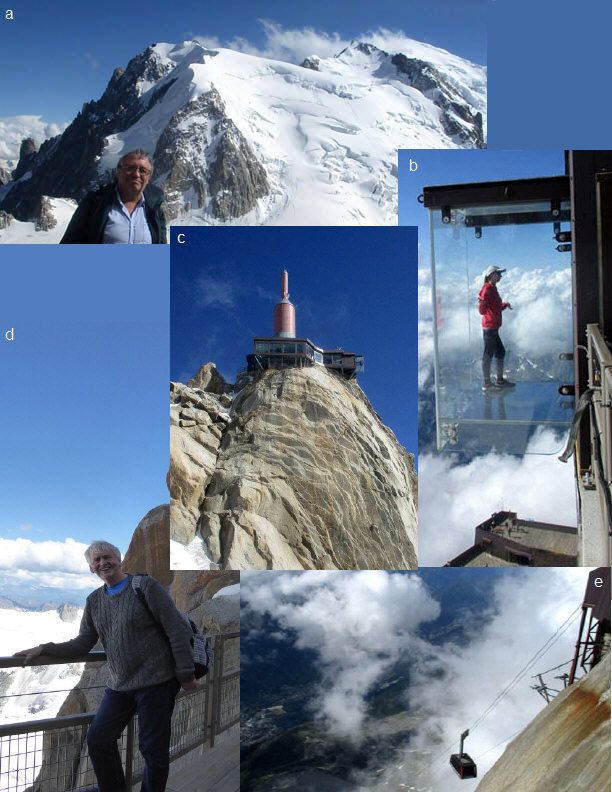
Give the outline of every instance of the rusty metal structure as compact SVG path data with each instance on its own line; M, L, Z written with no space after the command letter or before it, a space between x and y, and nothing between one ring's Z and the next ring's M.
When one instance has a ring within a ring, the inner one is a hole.
M582 612L577 642L568 681L569 686L574 683L579 667L586 673L599 663L603 656L610 651L611 607L610 567L600 567L589 574L582 606Z
M505 565L549 567L575 566L577 561L578 530L574 527L521 519L514 511L499 511L476 527L474 542L472 546L445 564L449 567L478 566L494 566L501 562Z

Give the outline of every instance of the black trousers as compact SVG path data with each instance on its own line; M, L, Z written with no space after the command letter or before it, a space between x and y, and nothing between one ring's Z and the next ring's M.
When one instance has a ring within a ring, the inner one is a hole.
M164 792L169 770L169 754L172 712L180 684L175 678L166 682L126 693L106 689L104 697L88 731L87 738L89 753L98 782L99 792L127 792L122 764L117 743L125 726L134 713L139 713L139 747L145 763L141 792Z
M492 358L495 357L497 361L497 374L499 378L503 378L503 367L505 355L505 348L502 342L497 329L483 329L484 348L482 362L483 377L487 383L490 379L491 365Z

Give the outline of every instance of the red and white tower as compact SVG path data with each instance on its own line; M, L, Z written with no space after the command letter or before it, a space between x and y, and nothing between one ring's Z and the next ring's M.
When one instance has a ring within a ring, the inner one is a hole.
M285 269L282 274L281 289L281 301L275 305L274 312L274 333L275 337L286 338L295 338L296 332L295 307L289 300L288 285L288 274Z

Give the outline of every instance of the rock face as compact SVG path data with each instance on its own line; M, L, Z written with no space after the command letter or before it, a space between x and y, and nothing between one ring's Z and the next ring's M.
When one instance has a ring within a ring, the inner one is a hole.
M219 395L232 392L233 388L231 384L227 383L216 367L214 363L208 363L201 366L197 373L187 384L189 388L202 390L210 393Z
M62 621L68 622L72 622L76 621L79 612L79 608L75 605L68 603L64 603L57 609L60 617Z
M53 208L50 200L46 196L42 196L35 224L35 231L47 231L52 229L57 225L57 221L53 213Z
M420 91L434 102L442 111L441 118L445 131L452 137L456 137L461 144L483 148L485 144L483 125L483 118L481 112L474 112L465 101L456 87L451 84L434 66L416 58L410 58L400 53L392 56L391 61L408 84Z
M170 438L170 465L168 480L171 502L171 537L186 544L194 538L206 487L215 469L221 438L230 420L229 409L231 398L226 394L210 393L201 388L187 386L180 383L171 383ZM217 386L213 381L212 386L216 390Z
M17 165L11 177L16 181L23 176L34 167L38 152L38 147L33 138L26 138L21 142L19 160Z
M228 415L220 397L173 382L171 416L171 537L188 544L199 531L207 546L209 557L223 569L408 569L416 567L417 487L412 457L406 452L389 429L383 425L358 385L318 367L265 372L259 379L243 388L234 399Z
M19 220L29 220L36 217L42 195L71 198L80 201L89 190L108 179L108 174L98 172L98 163L109 137L131 126L146 112L146 106L141 97L145 86L164 77L169 67L151 46L129 61L125 70L119 68L115 70L102 96L96 101L86 102L80 112L62 134L44 142L31 165L32 175L29 180L15 184L2 203L2 208L10 212ZM18 179L24 154L12 179Z
M577 790L609 790L611 773L610 758L610 654L578 683L561 692L506 749L504 753L478 786L478 792L573 792Z
M169 218L175 218L179 213L204 208L209 204L212 217L222 220L242 216L252 209L258 200L269 192L266 174L246 140L226 113L225 106L217 90L214 88L190 102L173 115L157 143L154 159L158 175L156 181L164 185ZM189 196L189 206L185 205L185 196Z
M172 574L169 570L169 530L170 514L168 505L164 504L149 511L140 522L135 530L127 552L123 561L123 569L127 572L134 574L145 572L152 575L161 583L166 586L172 582Z

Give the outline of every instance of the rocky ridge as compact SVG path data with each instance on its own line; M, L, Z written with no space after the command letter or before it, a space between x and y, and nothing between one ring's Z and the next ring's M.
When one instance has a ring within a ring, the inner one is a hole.
M356 382L349 382L318 367L265 372L260 378L242 388L232 401L229 396L179 383L171 384L171 458L169 481L171 500L171 537L187 545L198 534L206 544L208 557L222 569L408 569L416 567L417 485L412 458L380 420Z
M49 223L48 214L41 219L41 208L46 209L45 196L69 198L80 201L88 191L109 180L113 174L99 167L100 159L111 138L137 124L168 92L177 78L164 79L174 68L152 45L132 59L125 70L116 68L100 100L85 103L81 111L62 134L45 142L38 151L32 139L23 140L18 167L13 174L13 184L1 202L1 208L20 220L33 220L43 224L36 230L47 230L43 223ZM210 204L212 216L221 219L240 216L252 208L256 200L268 192L265 173L246 140L226 114L223 101L213 86L209 92L188 103L172 114L157 141L153 157L155 170L151 186L167 190L167 215L172 220L181 211ZM200 48L192 62L202 61L204 49ZM193 159L193 144L199 156ZM184 205L189 196L189 206Z
M611 774L610 754L610 653L579 682L561 692L527 727L522 733L509 744L504 753L476 788L479 792L572 792L576 790L609 790Z

